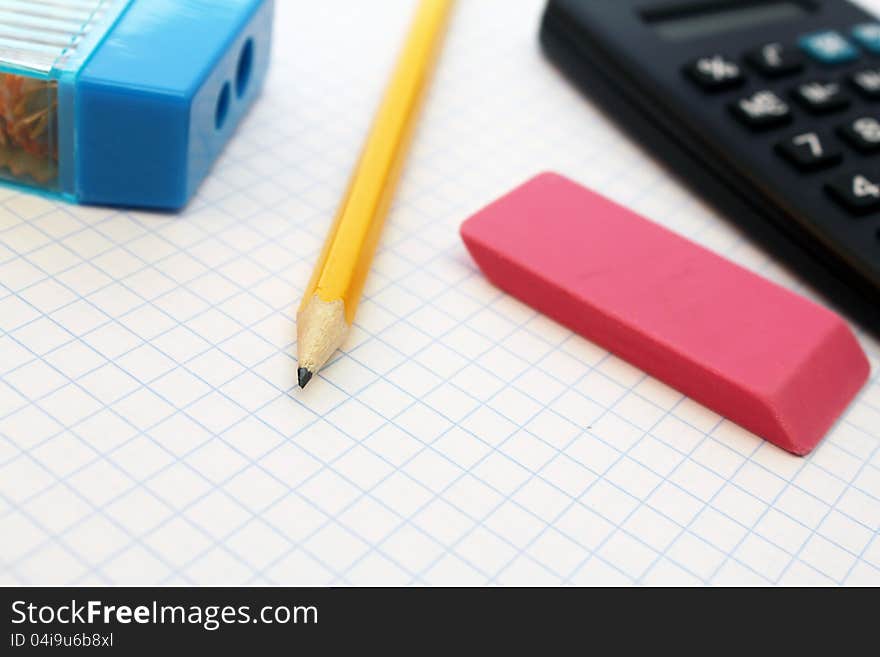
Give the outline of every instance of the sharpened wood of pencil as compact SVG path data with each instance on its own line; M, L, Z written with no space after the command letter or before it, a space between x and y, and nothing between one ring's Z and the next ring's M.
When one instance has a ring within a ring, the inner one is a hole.
M298 381L302 389L343 343L350 328L407 153L420 107L448 25L454 0L421 0L410 31L356 169L304 296L297 317Z

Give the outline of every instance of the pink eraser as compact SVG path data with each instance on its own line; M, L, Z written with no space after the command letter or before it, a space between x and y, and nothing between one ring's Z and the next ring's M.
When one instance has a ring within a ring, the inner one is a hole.
M861 388L869 375L869 363L847 324L834 313L763 278L558 175L545 172L478 212L461 226L463 240L476 262L493 284L723 416L788 451L802 455L811 452Z

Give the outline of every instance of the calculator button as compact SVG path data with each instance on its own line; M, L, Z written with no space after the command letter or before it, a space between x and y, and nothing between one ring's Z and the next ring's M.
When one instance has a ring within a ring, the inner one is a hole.
M834 179L826 185L826 190L842 205L853 214L864 214L880 208L880 177L860 171L843 175Z
M776 149L782 156L799 169L803 171L811 171L838 164L842 159L842 152L831 143L829 139L816 132L804 132L784 140L776 145Z
M801 53L791 48L786 48L782 43L770 43L750 51L746 55L746 60L764 76L774 78L795 74L804 68L804 59Z
M768 90L761 90L738 100L731 106L731 110L738 119L753 130L763 130L788 123L792 117L789 105L773 92Z
M718 54L699 58L685 67L686 74L703 89L707 91L719 91L737 87L746 80L739 65L721 55Z
M868 23L855 26L852 30L852 36L854 40L866 50L875 54L880 54L880 23Z
M844 109L850 105L850 99L842 89L840 84L836 82L827 82L814 81L804 83L796 87L793 94L797 101L812 113L819 114L828 113Z
M838 129L839 134L851 145L860 152L865 153L870 153L880 151L880 121L873 117L863 116L849 121Z
M824 64L839 64L849 62L858 58L858 52L854 46L838 32L832 31L824 31L803 36L799 41L800 47L808 53L811 57Z
M871 100L875 100L880 99L880 69L876 68L871 68L858 71L849 76L849 80L853 87L864 97Z

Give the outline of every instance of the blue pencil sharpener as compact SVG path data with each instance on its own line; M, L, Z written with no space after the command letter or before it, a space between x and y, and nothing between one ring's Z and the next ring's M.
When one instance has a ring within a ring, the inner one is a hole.
M0 0L0 181L32 188L80 203L175 210L184 206L194 193L263 86L269 62L274 0Z

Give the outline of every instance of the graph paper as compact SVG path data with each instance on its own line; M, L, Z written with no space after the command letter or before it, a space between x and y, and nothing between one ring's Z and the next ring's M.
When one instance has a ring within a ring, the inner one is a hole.
M471 213L541 170L556 170L789 288L810 292L698 199L607 120L547 63L536 44L542 0L464 0L459 7L352 335L345 348L304 393L295 387L295 309L349 176L413 7L411 1L279 0L273 66L266 92L187 211L170 215L71 206L4 189L0 193L0 582L7 584L537 585L542 584L880 584L880 346L857 330L874 368L871 381L821 445L807 458L794 457L764 442L498 291L480 276L459 240L458 227Z

